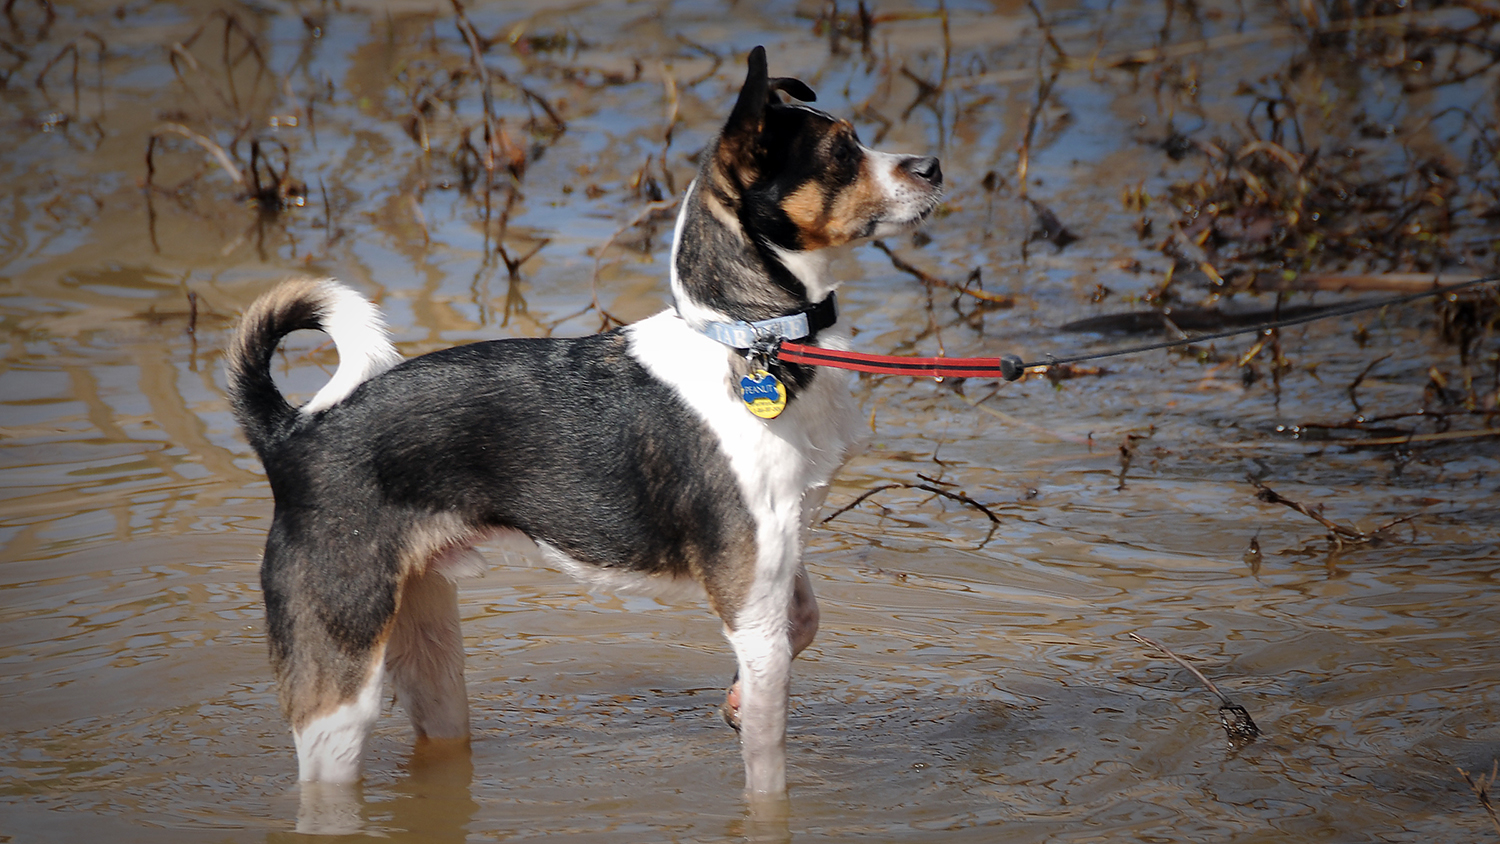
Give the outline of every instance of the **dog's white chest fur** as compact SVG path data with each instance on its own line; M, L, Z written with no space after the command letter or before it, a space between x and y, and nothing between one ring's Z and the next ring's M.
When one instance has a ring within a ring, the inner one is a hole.
M781 567L799 565L799 530L821 504L828 482L857 446L857 415L847 373L823 369L806 389L801 390L780 416L766 421L752 414L739 399L726 348L694 330L671 309L627 328L631 354L654 376L672 388L716 436L733 469L745 503L756 521L757 575L738 626L756 623L753 608L782 598L755 592L763 584L786 583ZM819 336L826 347L848 348L846 335L832 330Z

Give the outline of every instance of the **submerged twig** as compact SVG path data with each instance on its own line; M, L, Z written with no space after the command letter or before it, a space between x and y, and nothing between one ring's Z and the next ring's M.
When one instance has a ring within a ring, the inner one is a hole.
M79 41L86 38L94 41L96 48L95 62L98 74L98 85L102 104L103 69L106 47L105 41L99 36L86 30L79 38L71 41L58 51L52 59L46 63L36 77L34 84L51 102L51 97L46 88L46 79L51 70L63 61L65 56L71 56L71 73L69 78L73 94L74 114L81 117L81 97L79 81L80 61Z
M1023 199L1028 198L1028 179L1031 148L1040 114L1051 94L1060 72L1060 68L1054 67L1052 74L1039 83L1035 102L1030 110L1022 141L1018 148L1017 154L1016 179L1018 195Z
M482 106L482 123L485 152L481 159L485 176L483 197L484 233L484 249L489 252L493 206L492 198L494 189L498 155L497 150L503 144L511 161L510 171L519 178L520 167L524 167L524 157L519 163L509 149L509 144L495 112L489 71L484 61L485 43L469 19L460 0L450 0L456 15L456 25L470 50L470 62L480 86ZM502 231L498 237L504 237L505 224L502 222Z
M1316 521L1327 529L1328 553L1326 562L1331 572L1338 554L1349 547L1374 544L1385 540L1390 529L1417 518L1420 514L1413 514L1392 520L1368 532L1336 523L1321 514L1321 506L1315 509L1302 503L1286 498L1263 484L1252 476L1247 476L1247 480L1257 489L1257 498L1263 502L1283 505Z
M208 152L237 185L245 185L246 178L224 147L181 124L168 122L161 124L149 139L146 157L147 171L146 185L150 187L155 170L153 156L156 143L164 133L176 134L190 140Z
M1136 441L1149 438L1154 435L1154 429L1145 434L1126 433L1118 449L1120 456L1120 469L1118 474L1116 491L1124 490L1126 486L1126 475L1133 462L1136 448Z
M1056 62L1066 64L1070 62L1069 56L1056 39L1052 30L1052 26L1046 19L1035 0L1028 0L1028 7L1035 17L1046 44L1051 47L1056 55Z
M1188 671L1221 701L1219 712L1220 721L1225 730L1232 748L1239 748L1252 742L1262 733L1245 708L1232 700L1200 671L1159 642L1131 631L1131 637L1160 651Z
M1015 301L1014 297L989 293L981 289L976 289L966 285L959 285L933 275L913 265L898 255L882 240L873 240L871 244L887 255L895 268L916 278L926 286L950 289L1002 308L1014 307Z
M1031 241L1044 240L1053 244L1059 253L1070 244L1081 238L1068 229L1050 208L1028 197L1027 201L1031 206L1037 218L1037 227L1030 236Z
M1459 773L1474 792L1481 806L1487 814L1496 831L1500 834L1500 818L1497 814L1488 791L1500 778L1500 760L1492 761L1492 769L1488 775L1480 774L1475 778L1471 778L1470 774L1461 767L1456 767Z
M983 547L992 538L995 531L1001 524L999 517L987 506L979 502L960 490L956 491L942 487L953 485L919 474L920 483L904 482L895 482L879 485L863 492L850 502L821 520L819 524L826 524L858 506L878 493L894 489L918 489L962 504L981 512L990 522L990 528L984 540L980 542L979 547Z
M1378 365L1391 357L1395 353L1388 353L1370 362L1350 383L1346 391L1353 406L1356 416L1363 411L1357 396L1357 389L1374 369Z
M990 407L985 402L996 393L993 392L984 398L976 400L959 391L954 391L960 398L972 407L990 415L1008 424L1016 426L1032 432L1040 442L1066 442L1082 445L1090 445L1091 439L1068 434L1032 423ZM1004 384L1009 382L1001 382L1001 389Z

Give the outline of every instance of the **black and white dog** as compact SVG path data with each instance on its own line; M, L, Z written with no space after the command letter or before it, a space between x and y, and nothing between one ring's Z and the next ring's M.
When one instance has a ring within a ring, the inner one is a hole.
M379 312L361 296L333 281L288 281L250 306L228 353L229 393L239 422L267 471L276 504L261 571L271 659L305 781L357 781L363 744L379 714L383 680L389 674L420 740L467 740L470 728L454 577L475 568L474 543L504 534L525 536L560 566L604 580L689 581L702 585L738 659L738 678L725 700L725 717L740 728L748 792L775 796L785 792L785 740L790 662L816 634L818 610L801 557L803 529L856 441L856 408L843 373L771 363L764 353L776 337L847 348L847 329L836 321L830 253L860 238L894 234L923 220L939 201L942 177L936 158L880 153L861 146L850 123L779 96L812 102L815 94L797 79L768 77L764 49L756 48L732 113L682 200L671 255L672 309L619 330L575 339L508 339L455 347L403 361L387 339ZM272 380L270 358L286 333L311 327L331 334L341 359L334 377L301 409L290 406Z

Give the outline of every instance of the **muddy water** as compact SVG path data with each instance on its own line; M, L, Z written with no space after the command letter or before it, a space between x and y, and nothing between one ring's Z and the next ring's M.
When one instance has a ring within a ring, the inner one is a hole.
M1105 376L1004 386L860 379L871 445L839 478L828 513L890 484L811 533L808 550L824 616L819 640L797 663L790 745L791 813L780 821L746 816L735 739L714 712L733 661L702 604L589 593L558 572L495 552L491 573L462 589L476 734L470 756L415 755L400 708L390 707L371 743L362 794L328 808L301 791L266 664L255 568L271 508L269 489L223 402L219 359L234 314L277 279L295 273L335 274L379 298L406 354L481 338L595 331L600 308L629 321L665 306L665 222L641 216L653 182L668 196L729 104L748 47L768 44L775 73L796 73L884 148L941 153L951 194L925 245L902 238L890 247L933 274L956 281L981 266L988 291L1018 296L1018 306L966 319L869 246L838 262L858 347L872 351L1036 354L1111 343L1050 327L1119 309L1161 281L1167 259L1136 237L1118 194L1136 183L1155 189L1194 170L1142 142L1162 135L1169 109L1150 72L1066 71L1041 118L1029 161L1031 190L1085 238L1063 250L1025 241L1034 223L1013 189L985 192L985 172L1014 175L1042 48L1034 17L1021 4L949 3L950 87L924 102L909 76L942 77L944 33L939 19L918 13L879 20L868 55L813 31L817 3L474 4L476 30L497 37L490 65L543 97L567 125L560 135L533 99L498 84L496 110L528 163L520 183L501 173L487 221L460 138L483 118L472 83L413 118L414 107L469 61L451 14L424 3L260 6L78 2L47 25L38 6L17 3L0 125L7 212L0 228L0 312L7 342L0 377L0 713L0 836L12 841L287 841L317 826L411 842L555 836L588 841L796 839L1047 841L1479 841L1491 830L1455 767L1485 772L1500 753L1500 661L1495 439L1477 438L1359 451L1278 431L1353 415L1344 387L1381 351L1404 350L1359 387L1365 407L1392 413L1420 407L1428 367L1455 365L1423 308L1299 328L1283 337L1292 367L1276 396L1265 379L1245 387L1237 369L1160 353L1110 362ZM171 122L247 156L256 136L306 189L302 206L260 217L203 146L173 135L155 153L154 191L143 191L147 138ZM1076 55L1155 45L1164 23L1156 5L1047 6L1062 45ZM1235 114L1234 82L1293 48L1270 38L1196 57L1205 115ZM1256 498L1247 474L1362 531L1410 515L1386 540L1329 557L1319 524ZM1153 637L1189 660L1250 712L1265 734L1247 747L1229 747L1212 696L1187 672L1129 635ZM310 396L335 362L317 337L295 338L277 364L289 392ZM1234 30L1239 8L1209 9L1166 35L1182 43ZM494 244L514 259L542 246L511 275ZM1135 447L1121 484L1121 444ZM1359 97L1399 96L1372 84Z

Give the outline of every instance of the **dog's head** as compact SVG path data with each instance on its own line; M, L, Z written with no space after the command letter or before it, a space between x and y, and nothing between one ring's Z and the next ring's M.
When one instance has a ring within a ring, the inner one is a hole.
M935 208L941 193L942 175L937 158L877 152L862 146L851 123L800 103L784 103L778 91L804 102L815 101L814 91L797 79L768 77L765 49L757 47L749 54L747 78L720 137L711 166L716 192L736 205L740 222L756 236L782 250L799 252L844 245L860 238L889 236L916 225Z

